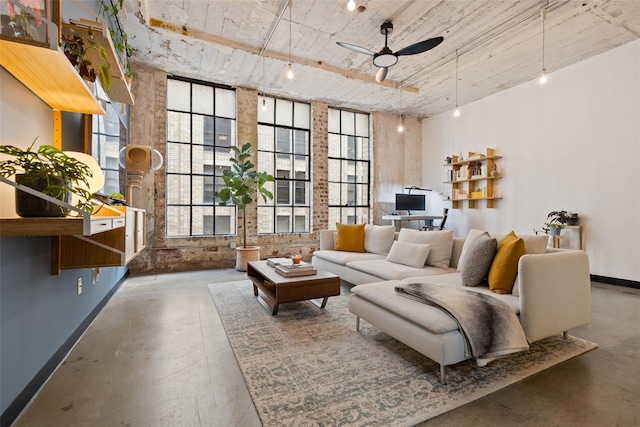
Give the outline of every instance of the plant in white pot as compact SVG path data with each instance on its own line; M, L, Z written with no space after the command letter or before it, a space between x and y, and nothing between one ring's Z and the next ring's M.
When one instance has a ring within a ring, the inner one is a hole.
M273 193L263 186L268 182L274 182L276 178L265 172L256 172L254 163L250 160L252 156L250 143L246 143L240 148L235 146L231 147L235 155L230 158L232 168L224 170L222 177L225 185L221 190L213 194L220 199L220 206L235 205L242 212L243 226L243 246L236 248L236 269L240 271L247 271L247 262L260 260L259 246L247 246L246 208L253 202L256 195L260 194L265 202L273 198Z

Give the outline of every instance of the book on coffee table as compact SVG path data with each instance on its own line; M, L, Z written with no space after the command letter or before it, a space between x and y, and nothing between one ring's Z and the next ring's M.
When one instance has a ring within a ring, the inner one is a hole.
M271 258L266 260L268 265L271 267L276 267L277 265L286 264L292 264L292 262L291 258L280 257L278 258Z
M316 274L316 269L311 265L299 267L295 266L276 265L275 270L276 272L285 277L295 277L299 276L312 275Z

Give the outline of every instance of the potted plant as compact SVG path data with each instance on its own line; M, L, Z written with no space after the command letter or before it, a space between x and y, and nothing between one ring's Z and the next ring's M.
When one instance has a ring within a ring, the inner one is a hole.
M545 227L543 227L544 231L551 235L560 235L561 231L565 226L571 216L571 214L565 210L559 211L553 211L548 214L547 218L547 222L544 223Z
M87 29L87 35L86 39L82 37L72 29L68 35L62 35L62 39L64 43L64 53L74 67L75 67L82 78L87 81L94 82L98 79L103 89L107 91L111 88L112 78L108 57L104 47L97 45L93 38L93 31L90 25ZM87 60L87 55L90 49L97 49L99 55L103 62L97 69L88 58Z
M67 155L57 148L47 145L40 146L36 151L32 151L35 142L25 150L9 145L0 145L0 153L13 157L0 161L0 177L7 178L15 175L16 183L32 188L44 194L68 203L71 192L79 197L76 207L91 214L93 209L91 202L92 195L87 189L89 185L88 178L93 176L91 168L84 163ZM22 217L62 217L67 215L69 210L20 190L16 190L16 213Z
M276 178L265 172L256 172L254 163L250 160L252 156L250 143L246 143L240 148L231 146L235 156L230 158L232 168L224 170L222 177L225 185L221 190L214 193L215 197L219 198L221 207L232 204L242 211L243 227L243 242L242 247L236 248L236 269L240 271L246 271L247 262L260 260L259 246L247 246L246 229L246 207L254 202L254 198L258 192L265 201L273 199L273 193L263 186L268 182L274 182Z

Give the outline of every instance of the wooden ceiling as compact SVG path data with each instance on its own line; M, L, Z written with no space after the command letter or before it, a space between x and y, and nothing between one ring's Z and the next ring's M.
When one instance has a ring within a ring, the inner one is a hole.
M383 111L426 118L455 108L456 50L458 54L458 104L462 105L536 78L542 70L542 8L546 8L544 63L552 79L555 71L640 38L640 0L548 0L420 0L400 1L356 0L359 10L348 12L345 0L292 0L291 17L289 21L289 0L214 1L196 0L141 0L126 3L121 19L135 52L134 58L174 74L234 86L253 87L268 94L302 100L321 100L332 105L364 111ZM343 41L377 53L385 44L379 25L391 19L395 28L389 36L389 47L394 51L428 38L444 36L444 43L422 54L401 57L382 84L375 82L376 69L371 57L337 46L336 41ZM290 81L284 74L290 57L296 77Z

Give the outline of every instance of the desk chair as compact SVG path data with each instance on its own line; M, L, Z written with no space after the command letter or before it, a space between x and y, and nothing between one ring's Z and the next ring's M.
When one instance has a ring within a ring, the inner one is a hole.
M443 230L445 224L448 216L448 213L449 209L444 207L443 212L442 219L441 219L439 224L438 225L430 224L425 223L425 225L420 230L427 231Z

